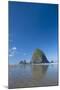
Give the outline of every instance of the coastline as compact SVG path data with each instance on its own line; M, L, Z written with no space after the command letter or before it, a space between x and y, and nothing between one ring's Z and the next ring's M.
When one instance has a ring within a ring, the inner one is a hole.
M23 65L50 65L59 64L57 63L45 63L35 64L31 64L27 63L29 64L8 64L8 66L12 66Z

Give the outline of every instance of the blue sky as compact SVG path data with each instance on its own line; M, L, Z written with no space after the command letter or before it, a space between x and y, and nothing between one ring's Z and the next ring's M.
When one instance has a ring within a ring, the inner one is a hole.
M36 48L40 48L45 54L47 57L49 61L54 60L55 63L57 60L57 52L58 46L57 48L58 44L57 46L58 39L57 41L58 37L57 39L58 35L57 37L58 32L57 34L58 26L58 13L57 15L58 9L58 5L56 4L36 4L30 3L14 2L9 2L9 63L13 64L17 63L21 60L27 59L25 60L30 61L32 57L32 54Z

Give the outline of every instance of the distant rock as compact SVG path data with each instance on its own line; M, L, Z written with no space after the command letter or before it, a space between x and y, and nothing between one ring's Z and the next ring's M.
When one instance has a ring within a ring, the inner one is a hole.
M46 57L44 53L43 54L43 50L42 52L38 47L34 52L32 56L32 63L37 63L35 64L44 63L49 63L49 62Z
M27 64L26 60L22 61L20 61L19 64Z

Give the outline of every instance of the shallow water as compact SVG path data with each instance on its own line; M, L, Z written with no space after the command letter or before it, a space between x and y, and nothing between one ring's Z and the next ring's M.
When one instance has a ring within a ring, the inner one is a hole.
M37 87L42 86L49 86L53 85L51 86L55 85L53 86L58 85L58 64L54 64L44 65L33 65L27 64L25 65L14 65L16 66L12 65L14 66L9 66L9 88L20 88L24 87L22 88L27 87L36 87L39 86Z

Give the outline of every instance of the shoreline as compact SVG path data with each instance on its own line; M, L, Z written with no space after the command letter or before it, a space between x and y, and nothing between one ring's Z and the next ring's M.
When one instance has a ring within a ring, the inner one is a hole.
M57 63L44 63L36 64L32 64L26 63L28 64L8 64L8 66L12 66L23 65L50 65L59 64Z

